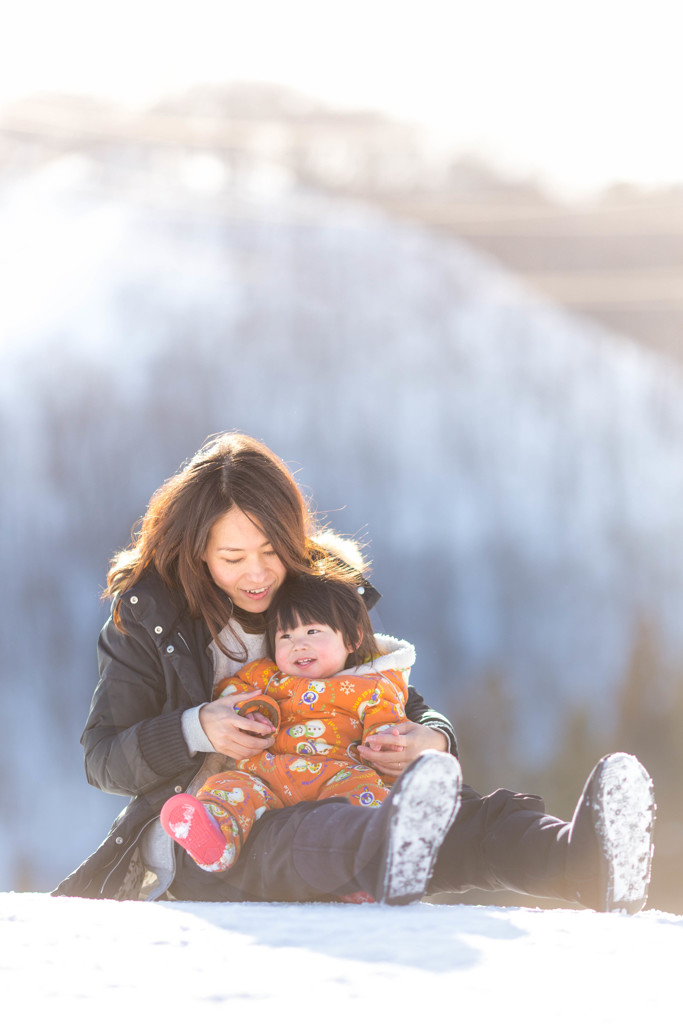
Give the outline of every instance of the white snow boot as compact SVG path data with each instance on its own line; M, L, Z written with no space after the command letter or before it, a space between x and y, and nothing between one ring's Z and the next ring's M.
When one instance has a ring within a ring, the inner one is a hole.
M576 879L576 899L585 906L600 911L624 911L633 915L646 906L653 850L652 834L656 815L652 779L635 756L624 753L614 753L603 758L593 770L586 784L572 821L569 845L568 876Z
M459 809L462 778L460 763L451 755L429 750L422 753L404 772L393 786L389 797L377 814L388 814L383 859L383 870L378 901L389 904L406 904L421 899L425 893L439 848Z

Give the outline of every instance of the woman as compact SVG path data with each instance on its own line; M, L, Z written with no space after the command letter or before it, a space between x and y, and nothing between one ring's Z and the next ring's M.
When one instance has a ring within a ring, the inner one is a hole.
M401 903L429 892L501 888L577 901L597 909L640 909L646 899L651 854L652 800L650 779L635 759L619 754L602 760L591 775L571 824L546 816L541 798L501 790L483 798L460 783L452 726L411 688L406 708L407 723L383 745L361 748L359 753L382 773L398 779L391 796L378 810L352 806L342 799L302 804L266 813L255 825L234 868L217 876L201 871L182 850L175 854L157 819L162 805L174 792L194 791L228 759L253 757L272 744L272 727L240 717L232 707L239 697L212 699L213 684L263 653L264 613L287 575L322 572L354 579L371 606L378 596L330 534L315 536L310 514L288 470L265 446L243 435L229 432L212 440L154 494L132 545L113 559L106 592L114 604L99 639L100 678L82 739L88 781L103 790L132 797L101 847L55 890L57 895L126 899L167 897L198 900L264 900L377 899ZM423 850L406 877L404 852Z

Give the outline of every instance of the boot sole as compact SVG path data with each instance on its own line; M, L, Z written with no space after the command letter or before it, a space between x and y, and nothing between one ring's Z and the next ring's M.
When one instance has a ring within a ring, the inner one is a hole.
M391 799L393 806L389 827L385 862L386 866L380 902L393 905L404 905L420 899L425 893L439 848L459 809L461 796L462 776L459 761L449 755L427 750L412 764L392 790Z
M197 865L206 871L221 871L231 866L234 856L218 826L202 803L194 796L184 793L172 797L163 805L160 816L161 825L168 835L188 852Z
M603 851L607 867L604 910L609 911L623 910L630 914L638 913L646 903L650 879L653 850L652 835L655 811L653 784L649 774L634 756L618 752L604 759L601 771L597 774L593 800L594 821L602 839Z

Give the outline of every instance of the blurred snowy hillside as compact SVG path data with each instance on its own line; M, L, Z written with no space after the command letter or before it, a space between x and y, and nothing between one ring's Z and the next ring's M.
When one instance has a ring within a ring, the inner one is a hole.
M2 820L13 823L0 842L0 887L50 888L99 842L121 803L90 790L84 781L78 740L96 678L95 639L107 612L99 600L109 556L127 540L153 489L213 432L236 428L261 438L296 469L301 485L336 529L367 536L382 599L377 624L414 642L419 655L412 681L428 700L451 716L460 736L466 777L477 787L531 788L549 797L551 811L570 814L579 784L597 756L629 742L667 793L675 737L657 729L679 728L683 601L683 372L678 364L599 324L557 309L471 245L398 220L374 204L329 188L302 166L280 160L283 135L252 127L249 146L235 137L214 147L202 114L177 112L185 134L135 133L112 113L89 109L74 127L69 104L50 132L25 118L5 126L0 174L0 470L3 486L0 521L3 744L0 753ZM665 801L661 855L680 860L683 835ZM325 155L335 175L350 152L347 144L319 141L317 168Z

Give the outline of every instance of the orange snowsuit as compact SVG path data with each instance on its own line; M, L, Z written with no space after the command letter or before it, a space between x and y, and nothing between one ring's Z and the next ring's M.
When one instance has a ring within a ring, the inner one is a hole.
M231 867L252 826L265 811L308 800L342 796L362 806L378 806L386 796L392 779L382 777L372 768L361 763L355 749L370 736L407 720L404 713L409 673L415 657L414 647L406 642L380 635L376 637L382 654L370 664L358 666L321 681L285 675L267 658L246 664L235 676L221 681L215 688L214 697L260 689L273 710L273 720L279 715L279 729L273 746L262 754L237 762L236 768L210 777L196 794L218 822L227 840L235 845L235 856L226 867Z

